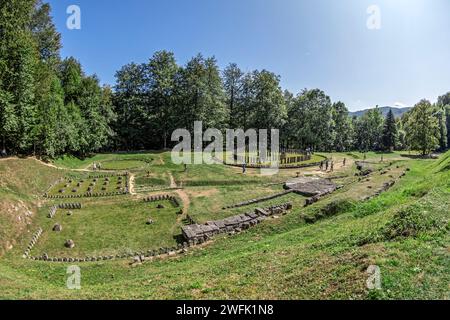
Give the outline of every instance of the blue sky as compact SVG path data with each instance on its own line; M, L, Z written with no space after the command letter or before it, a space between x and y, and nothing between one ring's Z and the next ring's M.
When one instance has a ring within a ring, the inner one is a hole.
M206 56L215 56L221 68L234 61L244 70L267 69L280 75L282 87L298 94L303 88L321 88L335 101L342 100L352 111L380 105L413 105L423 98L435 101L438 96L450 90L450 0L219 0L50 0L56 25L63 37L63 56L74 56L80 60L88 74L97 74L103 83L114 85L114 74L122 66L130 62L145 62L155 51L164 49L173 51L179 64L183 64L190 58L200 52ZM78 5L81 10L81 30L69 30L66 26L67 15L66 10L69 5ZM366 10L372 5L377 5L380 10L380 30L367 29L367 21L370 17Z

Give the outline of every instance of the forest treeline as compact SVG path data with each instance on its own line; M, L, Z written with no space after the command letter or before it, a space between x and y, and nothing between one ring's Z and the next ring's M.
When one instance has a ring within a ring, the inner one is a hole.
M3 154L34 154L51 158L66 154L81 156L100 151L158 149L172 147L171 134L177 128L193 129L194 121L203 121L203 128L280 129L281 143L284 147L322 151L373 150L420 150L424 155L438 149L446 149L450 143L450 101L450 92L441 96L435 104L423 99L399 119L390 112L385 118L376 107L360 117L349 117L348 110L343 102L334 102L320 89L304 90L297 94L281 89L279 76L267 70L244 72L235 64L230 64L221 71L214 57L195 56L182 66L177 63L173 52L158 51L144 63L130 63L117 70L115 87L103 86L95 75L85 75L80 63L73 57L64 59L60 57L61 39L50 16L50 6L40 0L10 0L0 2L0 135Z

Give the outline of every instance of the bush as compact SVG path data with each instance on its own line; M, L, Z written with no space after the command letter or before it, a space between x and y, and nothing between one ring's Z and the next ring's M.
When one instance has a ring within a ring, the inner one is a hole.
M353 202L347 199L339 199L329 203L323 207L319 210L314 212L314 214L310 215L302 214L300 217L307 223L311 224L328 217L335 216L335 215L347 212L353 209L355 205Z
M386 225L383 229L383 235L386 240L390 240L399 237L416 237L420 233L434 230L441 229L444 225L438 221L428 212L423 210L421 206L417 204L413 204L395 213L393 220Z

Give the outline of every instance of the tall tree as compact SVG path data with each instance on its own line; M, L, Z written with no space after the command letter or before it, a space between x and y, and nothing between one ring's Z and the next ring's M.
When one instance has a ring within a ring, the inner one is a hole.
M286 120L287 114L284 97L280 85L280 77L266 70L253 72L253 99L251 109L251 126L256 129L279 129L283 127Z
M14 132L10 132L9 141L16 151L25 153L32 150L33 132L33 126L36 121L35 88L35 75L37 60L37 50L30 31L28 27L31 21L31 18L35 3L34 0L11 0L11 1L0 1L0 89L3 93L3 101L10 101L7 103L3 102L4 108L8 105L10 116L13 112L17 123ZM10 110L12 104L14 107L14 111Z
M372 109L365 113L362 117L355 120L355 147L360 150L366 151L373 150L382 150L382 139L383 127L384 119L381 112L377 106L375 109Z
M176 78L179 68L175 60L174 54L172 52L164 51L159 51L154 54L147 67L147 75L149 83L149 98L151 106L151 110L149 110L154 116L149 115L154 125L155 136L160 138L159 146L163 146L164 150L167 146L167 140L171 132L176 128L172 125L175 114L174 109L175 100L174 97L175 84Z
M180 70L180 74L177 78L177 109L179 127L183 127L189 130L193 129L194 121L202 121L205 128L222 128L226 120L227 114L226 112L225 101L220 73L215 58L210 58L206 59L200 54L188 61L185 67Z
M396 143L397 135L397 129L395 117L392 111L392 109L390 109L385 119L383 129L382 140L383 146L385 150L393 151L395 147Z
M350 148L352 141L352 127L347 108L343 102L338 102L333 104L332 110L334 128L333 126L334 133L334 137L333 146L335 150L340 152L348 150Z
M446 112L447 112L446 108L439 106L439 105L435 107L437 111L436 112L436 116L438 120L439 130L439 145L441 150L446 150L448 146L448 136L447 117Z
M60 81L57 77L54 77L50 85L49 91L39 106L38 113L38 123L36 127L37 132L36 137L38 142L39 153L52 157L62 153L65 151L66 143L66 133L64 129L66 118L62 116L65 111L64 100L64 96Z
M433 107L429 101L425 100L421 100L418 104L415 105L408 116L408 120L405 127L409 146L413 149L420 150L423 156L427 154L439 147L439 125L438 120L435 116Z
M121 68L116 74L116 80L114 100L115 111L117 115L117 119L114 126L117 134L117 145L128 150L143 148L148 142L148 135L142 133L145 129L146 121L144 116L146 107L148 104L148 96L146 87L145 70L145 65L140 65L132 63Z
M450 92L448 92L438 98L438 106L442 108L444 110L446 122L447 132L447 147L450 147Z
M6 144L11 143L11 139L17 130L17 120L14 107L12 103L12 95L8 92L6 92L0 89L0 134L2 142L2 154L7 155Z
M324 92L318 89L310 90L305 89L301 94L296 97L294 104L289 115L289 120L296 129L294 136L297 142L296 145L301 148L310 148L314 150L330 150L335 137L333 129L333 112L331 100Z
M37 44L37 47L41 61L45 62L55 67L60 59L59 52L61 48L61 35L57 31L51 17L51 9L49 3L43 3L42 0L37 0L35 4L35 8L33 12L31 21L29 27Z
M228 108L229 118L228 123L231 128L236 128L237 124L236 118L238 109L242 99L243 79L244 74L240 68L234 63L232 63L227 66L223 72L223 86L225 91L226 103Z

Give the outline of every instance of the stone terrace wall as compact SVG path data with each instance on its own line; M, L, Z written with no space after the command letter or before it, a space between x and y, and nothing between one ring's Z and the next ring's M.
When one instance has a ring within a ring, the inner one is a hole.
M154 202L158 201L167 200L171 201L176 207L180 207L180 203L178 199L176 197L169 194L164 194L160 195L151 196L144 198L145 203L146 202Z
M246 206L248 205L266 201L280 197L288 194L293 192L293 190L288 190L275 194L274 194L267 196L249 200L232 205L223 208L224 210L227 209L236 208Z
M239 232L256 225L271 216L279 214L286 214L288 210L292 209L292 204L289 203L284 204L263 209L258 208L254 210L256 211L230 217L222 220L210 221L204 224L195 224L187 225L182 227L182 233L184 238L191 243L195 244L199 241L205 240L217 234L227 232Z

